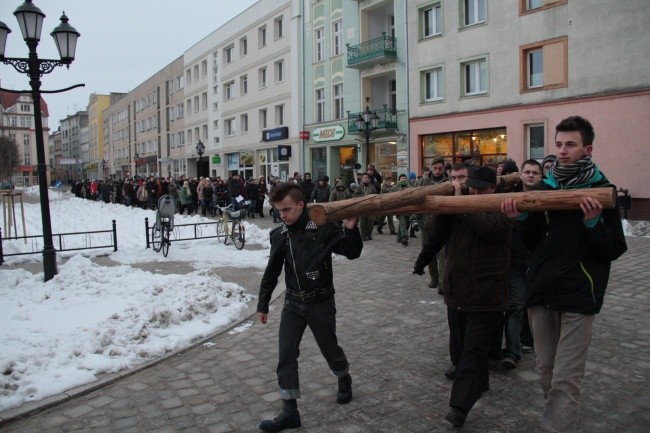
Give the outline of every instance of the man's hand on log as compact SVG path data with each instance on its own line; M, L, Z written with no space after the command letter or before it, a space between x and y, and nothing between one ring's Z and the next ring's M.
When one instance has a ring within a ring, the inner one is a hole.
M355 228L357 226L358 218L359 217L350 217L352 218L343 219L343 224L345 227L346 228L351 230Z
M599 217L602 212L603 207L601 203L597 200L590 197L584 197L581 202L580 206L585 216L584 217L585 221L591 220L591 219Z
M501 207L501 211L507 216L512 219L516 219L522 213L518 210L516 202L513 198L507 198L502 202Z

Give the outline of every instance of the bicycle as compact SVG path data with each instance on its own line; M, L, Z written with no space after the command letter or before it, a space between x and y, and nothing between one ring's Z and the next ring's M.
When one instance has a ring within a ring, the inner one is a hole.
M153 250L158 253L162 250L164 257L167 257L169 249L171 243L170 238L170 234L174 228L174 216L176 209L174 197L168 194L164 194L158 201L158 207L156 215L156 220L152 228L151 239Z
M221 243L221 238L225 239L223 244L228 245L230 239L238 250L243 249L245 242L245 228L241 223L242 215L242 211L232 209L232 204L224 207L218 206L217 207L222 213L222 218L216 222L217 240Z

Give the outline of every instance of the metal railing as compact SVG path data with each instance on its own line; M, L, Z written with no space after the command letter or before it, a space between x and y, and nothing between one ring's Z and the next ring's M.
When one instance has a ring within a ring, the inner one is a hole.
M114 252L118 250L116 224L116 220L112 220L112 229L108 230L103 230L83 232L73 232L52 234L56 250L59 252L105 248L113 248ZM1 229L0 231L0 264L4 263L4 257L35 254L41 253L43 248L43 236L41 235L8 237L3 239ZM3 253L3 243L10 241L19 241L21 240L25 243L29 242L31 251L26 252L8 253ZM73 238L81 236L81 241ZM105 243L95 244L98 242L103 242ZM66 244L71 246L67 248ZM107 237L109 242L105 240ZM108 237L104 234L109 234Z
M183 224L174 224L174 227L170 234L169 242L203 239L218 238L216 226L212 235L204 235L203 230L201 226L208 226L220 224L222 221L214 221L212 222L193 223ZM145 217L146 247L147 249L151 247L151 230L152 226L150 226L148 217ZM188 237L181 237L184 235ZM192 229L187 229L189 227Z
M389 108L385 105L381 109L374 110L379 118L377 129L398 129L397 118L397 110ZM347 112L348 116L348 133L357 133L359 132L356 124L356 120L359 115L363 115L363 113L355 113Z
M348 66L354 66L370 62L374 60L388 58L395 59L397 58L396 37L386 36L386 32L382 32L382 36L353 46L346 44L347 50L347 58Z

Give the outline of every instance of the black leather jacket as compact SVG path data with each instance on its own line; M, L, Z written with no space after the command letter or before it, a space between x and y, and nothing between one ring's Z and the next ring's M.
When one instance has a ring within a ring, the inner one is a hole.
M299 302L319 302L334 295L332 264L332 253L340 254L349 259L355 259L359 257L364 246L358 229L349 230L333 223L318 226L306 217L306 210L300 220L294 225L298 227L288 227L283 223L270 232L271 248L269 260L261 282L257 308L257 312L268 313L268 308L272 293L276 286L283 267L285 271L286 297Z

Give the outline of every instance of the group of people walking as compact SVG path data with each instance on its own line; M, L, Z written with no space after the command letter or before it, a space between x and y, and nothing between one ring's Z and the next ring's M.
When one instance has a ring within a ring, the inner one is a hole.
M618 207L607 209L593 197L585 197L580 204L580 210L521 212L515 199L504 198L500 211L420 216L418 222L422 230L422 247L413 269L414 274L423 275L428 266L431 287L439 287L447 308L451 368L443 373L453 381L446 420L454 427L462 427L476 402L489 387L488 359L500 358L505 368L516 368L522 352L522 330L529 322L537 363L544 399L541 418L541 427L547 432L572 432L577 428L580 395L595 314L601 309L612 263L627 250ZM274 420L264 420L258 427L265 432L277 432L302 425L297 405L300 394L298 371L299 346L304 330L309 326L333 374L338 378L337 403L346 404L352 400L352 379L349 363L337 339L331 254L336 253L353 260L361 255L364 241L371 241L375 217L356 218L317 226L309 218L305 205L311 195L297 182L280 183L270 194L269 200L279 213L282 223L271 232L271 252L261 283L257 309L259 321L267 324L271 295L284 268L287 289L280 320L278 382L283 408ZM591 122L577 115L563 119L555 128L555 155L542 161L529 160L522 163L519 182L513 191L581 189L612 186L592 159L594 132ZM401 176L390 191L439 182L451 182L455 195L481 195L499 193L497 175L518 172L517 164L509 159L496 168L457 163L445 174L444 159L433 160L430 171L419 180ZM385 184L370 165L351 195L358 196L379 193ZM404 242L413 219L399 216L399 230L391 228L400 242ZM380 234L385 218L378 218L377 229ZM506 343L502 350L504 332Z

